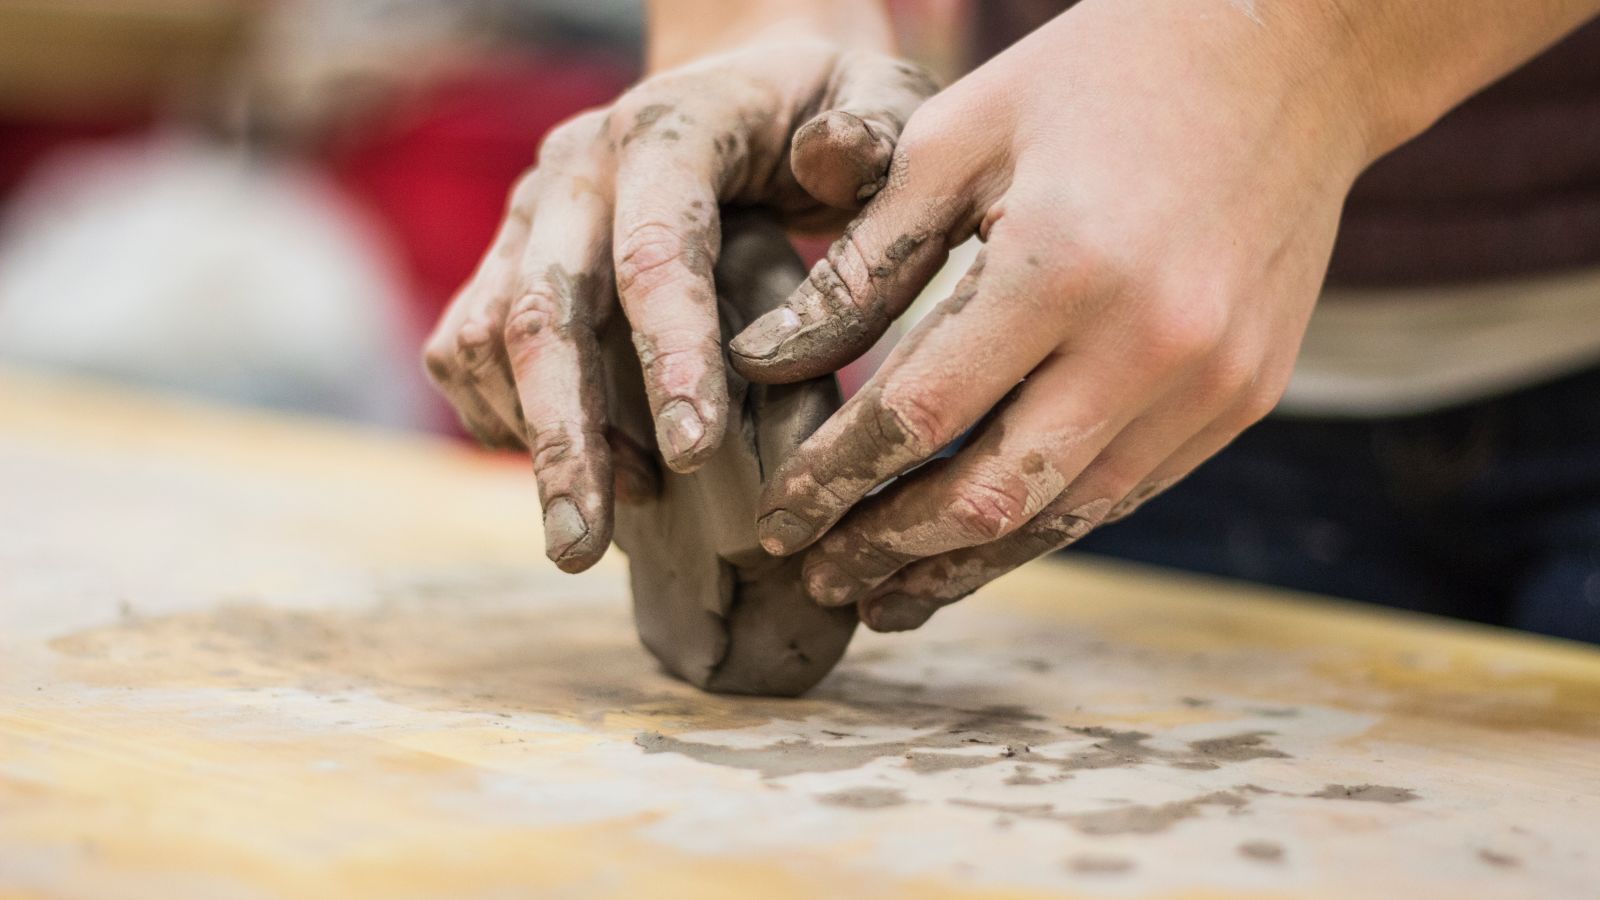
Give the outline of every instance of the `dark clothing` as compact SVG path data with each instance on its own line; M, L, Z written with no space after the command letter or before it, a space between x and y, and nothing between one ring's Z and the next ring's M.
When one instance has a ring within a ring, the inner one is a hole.
M1501 397L1429 414L1366 421L1271 418L1256 426L1185 480L1126 519L1090 535L1068 553L1092 552L1422 611L1457 616L1600 644L1600 368Z
M1328 277L1331 284L1354 286L1392 286L1453 283L1523 275L1600 264L1600 21L1594 21L1451 112L1426 133L1378 161L1357 182L1348 201ZM979 60L986 59L1072 5L1068 0L985 0L975 5Z

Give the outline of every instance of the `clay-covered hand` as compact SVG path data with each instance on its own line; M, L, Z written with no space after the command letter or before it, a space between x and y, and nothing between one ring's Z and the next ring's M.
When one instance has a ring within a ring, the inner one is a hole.
M611 539L613 491L647 495L654 489L653 452L609 429L596 336L619 296L644 373L655 438L669 467L690 472L717 449L728 420L728 390L711 272L720 246L719 205L760 205L775 211L790 228L835 229L881 185L903 122L935 86L920 70L889 56L807 40L748 45L649 77L606 108L579 115L550 133L533 168L515 186L498 233L476 272L453 300L424 350L428 370L472 433L491 446L526 445L532 453L544 514L547 555L566 571L581 571L602 556Z
M857 603L862 622L877 630L905 630L997 576L1125 514L1190 471L1273 407L1285 386L1327 264L1343 198L1370 154L1363 112L1325 72L1337 45L1280 5L1211 1L1177 4L1141 0L1087 0L922 106L905 129L888 182L786 304L732 341L734 366L754 381L783 381L831 370L864 351L907 306L954 246L975 233L986 243L965 279L897 347L878 373L773 475L762 498L760 536L768 552L790 555L810 546L803 569L810 594L826 606ZM967 443L951 456L926 462L976 426Z

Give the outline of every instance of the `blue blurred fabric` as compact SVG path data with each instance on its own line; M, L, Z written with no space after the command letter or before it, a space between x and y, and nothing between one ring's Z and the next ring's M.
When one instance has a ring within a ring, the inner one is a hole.
M1099 554L1519 628L1547 635L1600 643L1600 372L1599 368L1500 397L1430 413L1378 420L1312 420L1270 416L1186 479L1121 523L1106 526L1065 552Z

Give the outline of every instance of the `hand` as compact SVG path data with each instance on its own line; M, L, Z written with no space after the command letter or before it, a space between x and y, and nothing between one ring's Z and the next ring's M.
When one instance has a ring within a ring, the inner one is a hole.
M718 447L726 427L728 394L711 271L720 245L719 205L761 205L774 209L791 228L839 227L882 183L903 122L935 86L921 71L890 57L813 40L752 45L655 75L627 92L609 108L585 113L556 129L542 145L537 166L519 180L496 238L478 269L447 310L424 350L427 367L473 434L491 446L525 445L531 450L544 513L547 555L566 571L580 571L601 557L611 539L613 497L653 491L651 454L609 428L596 336L619 296L643 370L656 439L670 468L691 472Z
M732 342L734 367L755 381L788 381L835 368L864 351L906 307L955 245L976 233L986 245L958 288L910 332L871 381L769 479L759 532L769 553L792 554L816 542L803 567L809 592L824 605L858 603L861 620L876 630L906 630L1000 574L1122 516L1188 473L1274 406L1285 385L1328 261L1343 198L1371 153L1358 102L1338 94L1331 41L1282 5L1258 4L1259 17L1228 1L1174 4L1133 0L1087 0L924 105L906 127L887 183L784 307L760 319ZM978 429L954 456L922 464L976 425Z

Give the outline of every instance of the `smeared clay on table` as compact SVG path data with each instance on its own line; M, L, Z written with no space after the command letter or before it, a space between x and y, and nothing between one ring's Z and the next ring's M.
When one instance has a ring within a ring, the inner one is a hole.
M761 549L756 534L757 503L763 479L841 404L833 376L782 386L749 384L730 371L730 422L722 446L692 475L665 471L657 499L617 505L615 542L628 555L635 621L641 641L670 672L707 691L792 696L806 691L828 673L843 654L857 623L853 610L820 608L805 595L798 557L774 558ZM723 218L723 249L715 272L723 341L761 315L781 304L805 273L782 231L770 220L753 213L730 213ZM640 446L653 446L651 420L636 355L624 319L617 315L601 338L608 372L608 400L612 423Z

